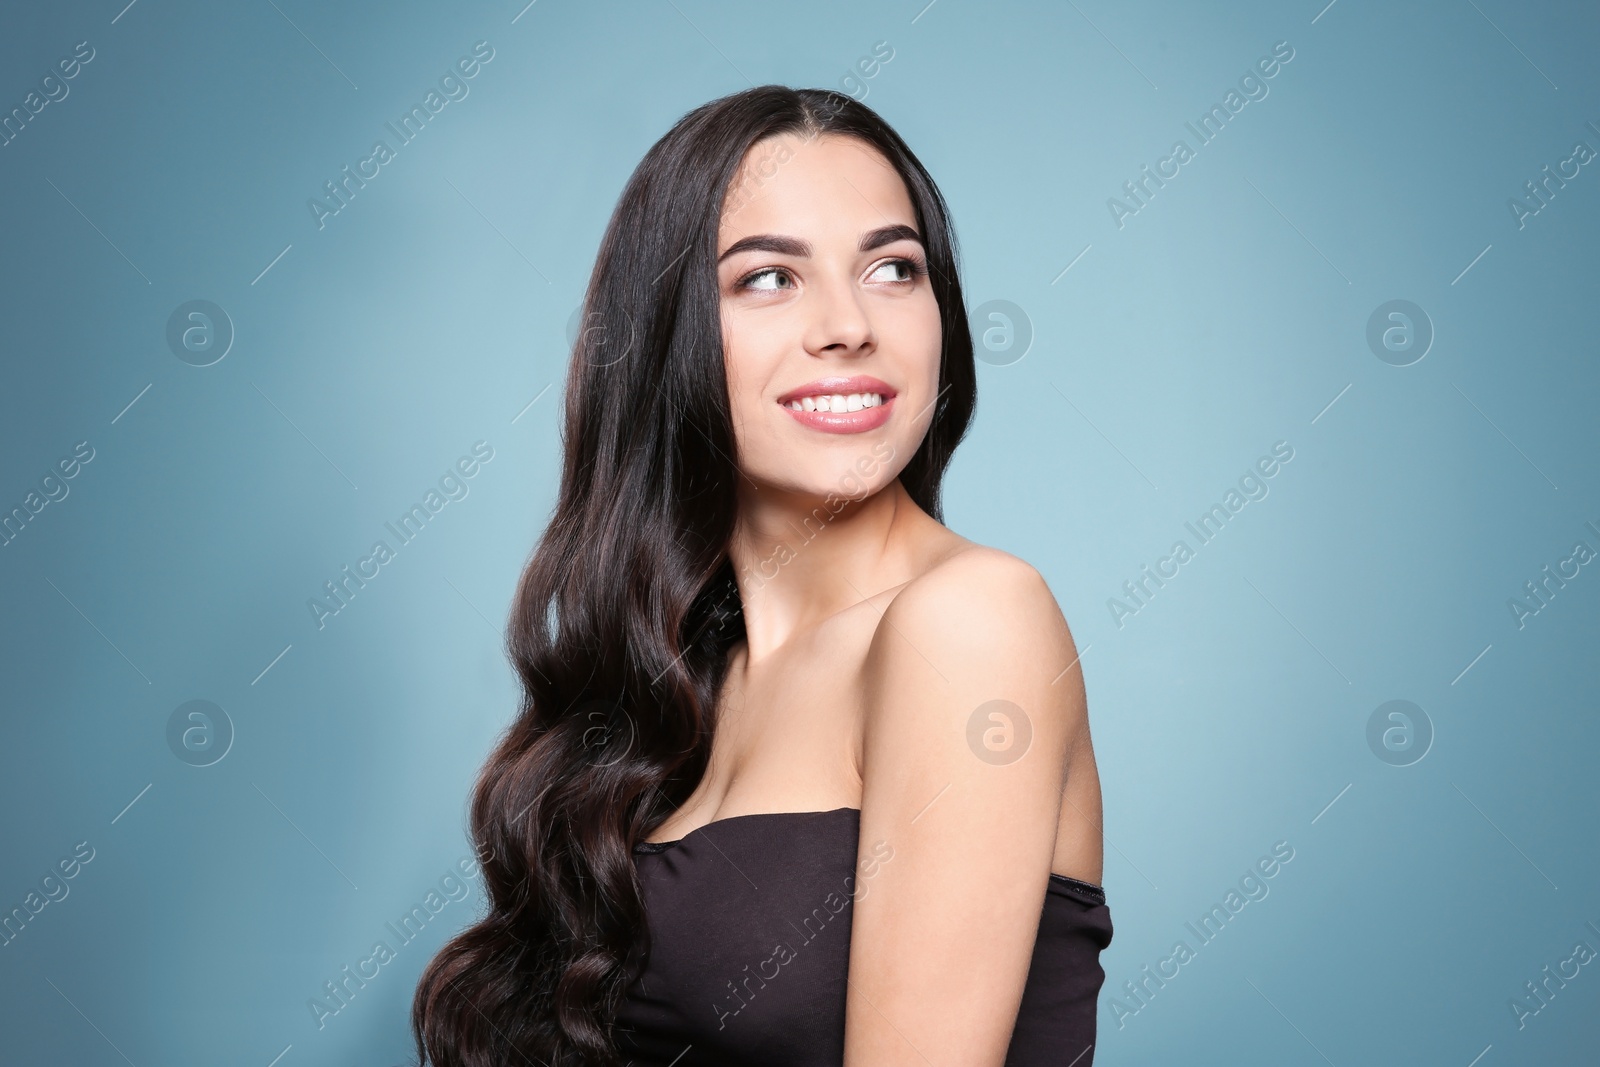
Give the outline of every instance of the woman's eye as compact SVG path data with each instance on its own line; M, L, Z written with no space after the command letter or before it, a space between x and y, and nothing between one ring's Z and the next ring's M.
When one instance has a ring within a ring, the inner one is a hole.
M738 283L737 288L744 291L779 291L798 287L791 272L785 268L771 266L748 275ZM918 277L926 273L926 269L918 260L903 258L886 261L877 267L869 277L876 280L899 286L910 284ZM895 276L882 277L884 270L895 271Z
M921 272L919 263L908 259L894 259L880 265L873 273L873 277L877 277L883 270L892 268L904 272L902 276L885 279L881 279L899 284L903 284L911 281Z
M781 268L767 268L746 277L740 284L740 288L745 289L770 291L783 288L793 288L793 279L789 272ZM789 284L782 285L772 284L755 284L760 279L775 279L780 278L787 279Z

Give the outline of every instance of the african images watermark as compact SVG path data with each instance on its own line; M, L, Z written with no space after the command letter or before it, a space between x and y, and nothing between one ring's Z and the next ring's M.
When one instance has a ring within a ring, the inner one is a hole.
M997 698L977 706L969 716L966 727L966 740L970 751L983 762L997 766L1009 765L1022 758L1030 746L1032 737L1031 719L1020 706L1008 700Z
M80 872L82 867L93 860L96 852L87 840L75 844L72 855L62 858L39 879L37 889L29 889L21 904L0 915L0 947L6 947L20 935L23 929L39 915L50 903L63 901L71 891L68 882Z
M1391 366L1400 367L1410 366L1424 357L1430 349L1434 334L1434 326L1428 313L1412 301L1394 298L1376 307L1369 317L1366 328L1366 336L1369 349L1380 359Z
M325 228L327 218L339 214L365 185L381 173L381 168L397 158L398 148L406 146L420 134L432 118L442 112L449 103L464 100L470 92L469 83L496 54L487 41L479 41L473 46L471 55L462 57L438 79L438 91L430 88L420 104L415 104L395 122L384 123L396 144L392 148L386 139L376 139L369 155L356 163L354 171L348 164L344 165L338 180L325 182L326 200L316 197L308 198L307 206L320 231Z
M166 337L169 348L180 360L194 367L208 367L218 362L228 354L234 339L234 326L228 313L214 302L203 299L192 299L178 306L170 315L166 327Z
M1378 759L1391 766L1403 767L1418 763L1430 750L1435 731L1431 718L1419 705L1405 699L1392 699L1378 706L1369 716L1366 726L1366 737L1369 748Z
M1267 481L1294 457L1294 449L1284 440L1274 444L1270 455L1260 457L1239 479L1237 489L1229 487L1220 503L1215 503L1193 522L1185 522L1185 528L1196 538L1196 548L1191 548L1186 540L1180 539L1173 544L1168 554L1157 560L1153 570L1149 564L1143 566L1140 579L1125 581L1123 588L1126 600L1115 597L1108 598L1107 607L1118 629L1123 628L1125 618L1138 614L1165 584L1180 573L1180 567L1195 558L1198 547L1210 543L1232 517L1240 512L1248 502L1265 499L1269 492Z
M1579 940L1574 945L1569 955L1557 962L1554 969L1548 964L1544 964L1537 982L1531 980L1525 982L1526 996L1515 996L1509 999L1509 1008L1518 1025L1518 1030L1525 1029L1528 1019L1541 1013L1567 984L1581 975L1583 967L1596 957L1596 948L1586 940ZM1586 927L1599 936L1600 928L1586 919Z
M434 517L450 502L465 499L469 492L468 481L480 473L481 465L494 459L494 450L485 440L473 444L470 456L463 456L438 479L438 488L429 488L420 503L416 503L393 522L385 522L385 527L396 541L396 548L391 548L387 541L380 539L373 544L368 555L357 560L353 573L349 564L343 566L337 579L323 582L327 598L312 597L307 599L307 606L319 630L325 629L327 619L340 613L366 584L381 573L381 568L397 557L397 548L411 543Z
M70 492L69 482L95 457L95 449L85 440L74 445L72 454L61 458L39 479L38 486L27 491L21 503L0 514L0 547L8 546L50 503L64 501Z
M1230 88L1219 104L1214 104L1195 122L1184 123L1196 142L1193 149L1183 137L1174 142L1168 155L1157 160L1154 170L1147 164L1141 167L1140 176L1123 184L1126 200L1109 197L1106 205L1118 230L1124 228L1126 219L1137 214L1147 206L1158 190L1181 173L1181 167L1196 158L1198 149L1210 143L1220 134L1230 120L1241 112L1249 102L1264 100L1270 92L1268 83L1296 54L1286 40L1275 43L1270 55L1262 57L1239 78L1237 90Z
M764 185L771 181L780 167L795 156L786 138L778 142L775 148L766 151L743 168L725 192L723 214L730 216L754 199ZM845 105L833 97L821 106L825 119L831 119ZM824 131L818 126L808 128L802 133L795 136L804 144L811 144Z
M1198 948L1211 944L1248 903L1264 900L1271 890L1267 880L1274 878L1295 855L1293 847L1284 839L1273 844L1270 854L1261 856L1239 879L1237 889L1229 888L1221 903L1216 903L1196 921L1184 923L1196 942L1194 948L1184 939L1177 939L1168 955L1157 960L1153 968L1147 964L1142 967L1138 981L1130 979L1123 984L1126 1001L1113 996L1106 999L1119 1030L1124 1028L1127 1018L1136 1015L1149 1006L1156 994L1181 973L1181 968L1198 957Z
M758 963L753 974L748 963L743 968L743 978L726 982L731 995L725 1003L713 1003L713 1010L717 1013L719 1030L726 1027L728 1020L736 1016L772 981L782 974L782 967L798 958L800 950L815 940L856 900L864 899L867 894L866 882L875 876L894 855L893 847L880 840L873 844L870 855L857 863L860 879L848 874L843 880L843 893L833 890L794 927L803 937L796 946L787 941L778 942L769 955Z
M1526 599L1508 598L1507 606L1519 630L1525 628L1527 620L1541 612L1566 584L1580 575L1582 566L1595 558L1597 552L1581 539L1576 539L1569 555L1557 560L1553 568L1547 563L1541 569L1541 577L1524 583ZM1588 530L1600 538L1600 527L1591 520L1584 523Z
M1582 172L1581 168L1596 157L1596 151L1585 141L1579 140L1574 143L1568 156L1557 163L1554 172L1548 163L1543 164L1541 177L1525 182L1526 199L1508 198L1507 205L1519 231L1525 229L1527 219L1538 214L1553 201L1558 191L1566 187L1567 182L1576 179ZM1591 120L1585 123L1591 131L1600 137L1600 126Z
M1009 300L993 299L980 304L969 317L975 336L974 355L985 363L996 366L1007 366L1017 362L1029 352L1035 331L1030 317L1022 307Z
M82 68L94 59L96 52L86 39L76 44L72 55L58 60L56 65L39 79L37 90L29 90L23 99L22 105L11 109L0 118L0 147L8 146L52 103L64 101L70 93L68 82L79 74Z
M881 71L883 66L889 63L895 57L895 51L888 41L884 40L874 44L870 55L859 57L851 70L841 77L840 84L842 91L856 100L865 100L871 90L865 81L875 78Z
M800 527L790 526L796 536L793 544L786 540L778 542L770 554L742 574L749 590L759 589L777 576L783 566L797 558L798 552L816 538L850 501L862 499L871 478L881 466L892 461L897 453L894 446L886 441L879 441L872 446L870 454L864 454L857 459L852 470L841 479L838 492L829 492L820 507L815 508L802 521Z
M194 699L179 705L169 716L165 730L168 747L179 760L193 767L207 767L221 761L230 751L235 733L231 718L223 708L210 700Z
M438 879L437 889L430 887L422 902L416 903L396 921L385 922L386 935L375 941L369 954L355 963L354 968L346 963L335 978L324 982L322 993L308 998L307 1005L320 1031L325 1028L326 1020L342 1012L368 983L380 976L382 967L397 957L398 950L417 938L434 916L438 915L449 903L464 900L471 892L471 882L479 876L480 869L473 856L460 859Z
M780 141L774 149L767 151L756 161L742 169L736 180L729 187L725 195L724 214L731 216L755 198L760 189L777 174L779 167L793 158L793 152L786 141ZM815 138L808 136L807 140Z

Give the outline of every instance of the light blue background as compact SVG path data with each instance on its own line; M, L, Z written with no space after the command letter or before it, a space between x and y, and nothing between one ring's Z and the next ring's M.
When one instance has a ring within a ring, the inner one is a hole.
M1520 629L1506 603L1581 540L1600 550L1594 322L1600 164L1590 163L1520 230L1506 203L1581 140L1600 151L1600 19L1592 5L1455 2L981 4L955 0L765 7L705 2L381 4L113 2L11 9L0 37L0 111L15 107L83 39L95 56L0 154L6 225L0 507L9 512L81 440L95 456L0 554L5 728L0 909L13 909L80 840L95 856L0 953L5 1058L13 1063L334 1065L402 1063L410 994L425 959L482 904L474 882L320 1029L308 1004L469 852L463 819L474 774L517 702L499 639L514 583L554 500L567 331L615 197L645 149L691 106L756 83L853 87L909 140L951 200L971 308L1006 299L1024 310L1034 340L981 364L978 418L947 479L949 526L1029 560L1048 576L1081 648L1106 809L1106 886L1114 920L1096 1063L1548 1065L1592 1061L1600 1034L1600 965L1589 964L1520 1029L1508 1002L1582 940L1600 950L1596 654L1600 569L1589 564ZM1295 49L1270 86L1120 229L1106 205L1281 40ZM480 440L495 457L321 630L306 604ZM482 39L495 58L320 230L307 204ZM1295 456L1138 614L1117 626L1107 605L1280 440ZM1295 858L1124 1025L1125 989L1280 840ZM220 304L237 334L225 359L196 368L167 348L167 318L193 298ZM1367 347L1367 318L1392 298L1420 304L1436 334L1424 359L1396 368ZM221 705L236 733L222 761L191 767L167 746L167 718L194 698ZM1368 748L1367 720L1394 698L1419 704L1436 734L1422 761L1394 767ZM879 40L895 54L871 79L842 81Z

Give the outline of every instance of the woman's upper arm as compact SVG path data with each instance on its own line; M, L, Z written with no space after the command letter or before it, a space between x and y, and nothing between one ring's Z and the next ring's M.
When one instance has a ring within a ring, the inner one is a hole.
M1064 620L1043 578L1029 565L995 549L972 549L942 564L901 591L880 619L864 671L861 832L851 938L844 1063L848 1067L1002 1065L1023 992L1051 869L1068 754L1087 732L1081 672L1062 673L1078 655Z

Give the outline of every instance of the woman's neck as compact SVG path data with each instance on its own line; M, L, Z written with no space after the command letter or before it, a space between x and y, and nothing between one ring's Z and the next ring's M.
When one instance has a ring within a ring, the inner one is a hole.
M743 606L749 659L759 660L798 633L875 594L905 583L918 574L917 562L931 535L953 536L917 505L897 479L867 499L817 498L763 490L741 492L738 519L729 552Z

